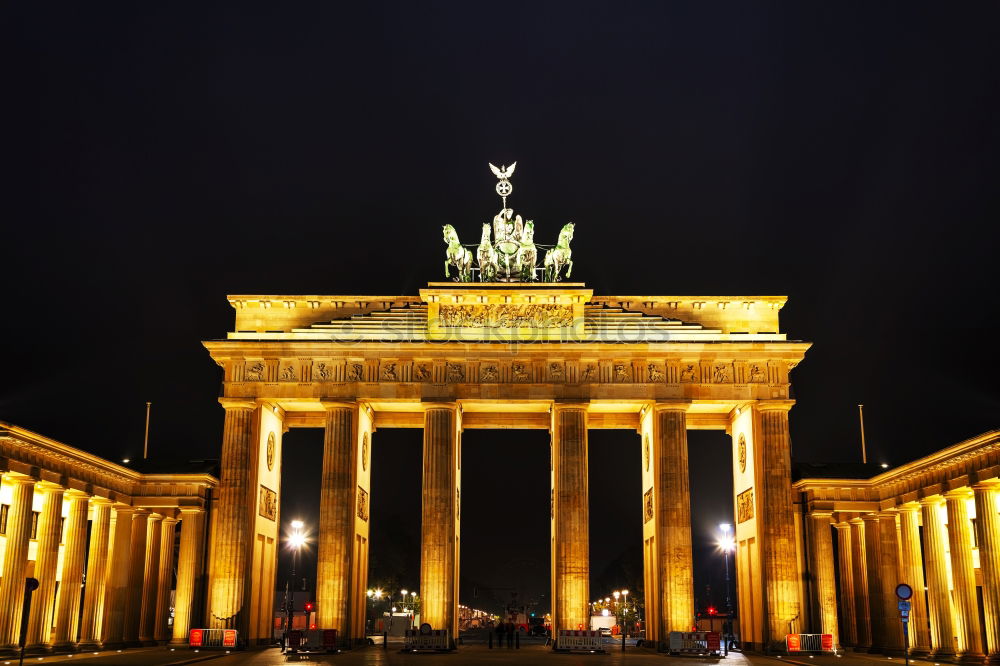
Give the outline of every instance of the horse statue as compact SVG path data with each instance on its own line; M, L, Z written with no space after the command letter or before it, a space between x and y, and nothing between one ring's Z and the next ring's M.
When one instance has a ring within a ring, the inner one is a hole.
M488 223L483 223L481 242L478 248L478 256L479 276L481 282L491 282L495 281L498 270L498 254L491 241L491 225Z
M574 232L574 223L570 222L563 226L560 232L556 246L547 251L544 259L545 277L545 282L559 282L561 269L566 266L566 279L570 277L573 264L571 259L572 253L570 247Z
M443 238L448 246L446 254L445 267L446 278L450 278L449 266L453 264L456 268L458 273L454 281L463 282L472 282L471 269L473 256L471 252L460 243L457 233L452 225L448 224L443 226Z
M521 237L520 246L517 253L516 263L520 266L520 278L522 282L531 282L535 281L535 267L537 263L537 249L533 241L534 225L532 219L525 222Z

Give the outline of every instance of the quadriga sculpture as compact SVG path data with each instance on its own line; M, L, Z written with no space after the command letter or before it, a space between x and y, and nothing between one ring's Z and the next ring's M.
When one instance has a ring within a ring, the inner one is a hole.
M533 241L534 225L532 219L525 222L521 237L520 246L517 253L517 259L516 263L520 266L521 272L520 279L524 282L533 282L536 278L535 268L537 263L537 249Z
M444 240L448 246L446 253L445 270L446 278L450 278L449 265L454 265L458 273L455 280L461 282L470 282L472 278L471 271L473 256L471 252L461 244L456 231L451 224L443 225L443 236Z
M572 253L570 247L574 231L574 223L570 222L564 225L559 235L558 241L555 247L547 251L544 260L545 282L559 282L561 269L566 266L566 279L570 277L573 264L571 259Z

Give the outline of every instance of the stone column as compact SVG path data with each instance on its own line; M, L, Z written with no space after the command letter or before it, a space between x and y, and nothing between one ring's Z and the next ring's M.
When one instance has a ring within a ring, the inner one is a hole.
M157 581L156 603L154 615L153 640L160 644L165 643L171 637L168 631L168 623L170 603L170 594L173 575L174 545L177 520L169 515L162 519L159 552L159 558L156 575Z
M866 568L868 575L868 613L871 629L871 643L870 652L883 652L886 642L882 594L880 559L881 544L880 540L879 517L874 514L869 514L862 517L864 525Z
M927 584L932 655L937 659L949 659L955 656L952 603L948 577L948 566L946 558L947 540L942 513L943 498L936 495L921 500L924 534L926 577Z
M760 477L757 481L759 496L758 532L761 543L763 581L765 604L766 639L771 647L783 651L786 633L799 631L802 622L799 592L800 573L797 559L791 481L790 438L788 424L788 414L793 402L776 400L759 402L756 408L760 415L757 450L763 457Z
M327 405L327 411L322 464L317 569L317 625L322 628L337 629L339 637L345 638L351 635L349 610L352 602L352 563L354 550L357 472L358 407L354 404Z
M982 589L986 631L986 641L989 663L1000 663L1000 520L997 509L997 492L995 483L978 483L972 487L975 495L977 540L982 577Z
M967 487L946 493L948 521L948 532L952 569L953 593L958 629L957 635L959 640L958 653L962 661L981 661L985 658L979 624L975 574L972 557L972 532L967 505L968 500L972 499L972 493Z
M924 657L930 655L930 638L928 620L926 610L926 598L919 521L920 505L915 502L901 505L899 513L900 521L901 571L902 580L913 588L909 626L909 642L911 655Z
M175 595L174 620L171 645L186 645L194 611L194 605L197 601L196 591L203 567L204 528L205 510L181 508L181 531L177 570L177 579Z
M95 497L90 501L93 511L89 550L86 571L86 583L84 589L84 611L81 624L80 641L80 648L93 649L101 646L104 625L108 558L110 547L111 521L111 502L103 498Z
M147 537L150 526L150 513L145 509L138 509L133 517L130 542L131 549L127 588L125 599L125 611L123 635L126 646L131 647L137 647L141 645L139 638L139 629L141 621L143 594L143 586L146 568L146 557Z
M880 548L879 553L879 573L882 595L882 620L885 639L883 653L889 655L905 655L901 619L898 608L898 600L895 590L900 581L900 560L899 529L895 510L879 513Z
M840 618L841 640L842 644L850 646L857 646L857 626L854 593L854 584L852 560L852 552L851 529L849 523L841 522L834 525L837 532L839 581L840 601L839 612Z
M658 621L658 641L666 641L670 631L688 631L694 616L694 602L688 452L686 417L687 405L656 404L653 409L653 483L656 556L660 579L654 587L658 589L659 618L648 618L652 622ZM585 621L584 628L590 628Z
M110 562L106 570L105 605L105 616L102 634L102 647L112 649L124 647L125 620L129 594L128 584L131 570L131 541L133 530L133 516L136 510L127 506L115 507L111 528L110 545L108 549L110 553Z
M162 515L153 513L149 517L145 550L144 574L141 583L141 613L138 638L140 643L145 646L152 646L156 645L154 637L159 581L161 530Z
M865 522L859 518L850 520L851 532L851 556L855 614L857 633L856 651L870 651L872 644L872 636L866 549Z
M809 525L811 539L810 558L811 562L813 590L812 591L818 624L819 633L832 634L834 646L839 646L836 587L831 526L832 513L828 512L814 511L809 514L811 520Z
M0 650L14 650L18 648L27 561L31 527L33 495L35 483L33 479L21 477L7 477L6 481L12 485L11 503L8 512L5 553L0 581Z
M34 576L39 582L39 586L33 595L26 640L26 649L36 653L51 651L51 622L56 583L64 489L60 487L47 487L43 489L44 495L43 507L38 520L36 557L34 571Z
M212 582L207 623L210 628L236 628L245 636L249 623L249 608L245 602L251 578L248 573L253 537L252 527L257 505L256 500L257 489L254 483L256 468L250 469L252 461L256 460L254 436L257 407L252 401L221 399L226 411L221 456L219 494L213 539Z
M422 537L420 591L422 600L421 619L436 629L449 629L454 639L457 629L458 579L458 458L460 434L459 413L457 404L427 406L424 413L422 497Z
M551 444L552 487L551 492L552 550L552 594L553 634L562 629L589 628L589 500L587 406L583 404L557 404L552 409Z
M78 640L81 593L86 555L88 520L88 495L75 491L68 491L67 498L69 505L64 530L64 548L59 597L56 612L56 626L54 638L54 647L58 650L65 650L74 648Z

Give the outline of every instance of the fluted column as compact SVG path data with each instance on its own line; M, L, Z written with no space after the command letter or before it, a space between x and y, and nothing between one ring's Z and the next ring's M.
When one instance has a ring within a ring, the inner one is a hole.
M841 644L849 646L857 646L857 634L852 554L851 529L849 523L843 522L834 524L837 534L837 544L840 602L839 610L841 635Z
M460 445L460 415L456 405L436 406L426 408L424 414L422 498L422 536L420 592L422 600L421 619L437 629L450 629L453 637L457 635L458 573L459 558L458 545L458 452Z
M863 515L864 528L866 567L868 574L868 596L869 606L868 613L871 629L871 652L881 652L885 647L886 642L882 594L880 559L881 544L880 540L879 517L874 514Z
M358 408L356 404L328 406L323 450L317 571L317 625L325 629L336 629L341 637L350 637L350 617L354 544L357 477Z
M865 530L865 522L859 518L850 520L851 534L851 558L853 577L854 605L857 635L856 646L856 651L867 651L871 649L872 643L872 637L866 547Z
M171 637L168 631L170 593L173 575L174 545L177 519L166 515L161 522L160 534L159 557L156 575L156 602L154 611L153 640L158 643L164 643Z
M55 649L60 650L69 649L75 646L78 638L81 596L86 552L88 521L88 496L79 492L71 491L67 493L68 509L64 530L64 545L59 597L56 610L56 627L53 641Z
M102 646L106 648L119 648L124 646L124 637L126 610L128 603L129 581L131 569L131 541L133 530L133 518L135 511L132 507L120 506L115 508L111 526L110 551L110 561L106 571L105 602L105 616L102 634Z
M197 598L196 591L203 568L203 560L205 511L201 509L191 509L183 508L181 512L181 532L177 568L177 579L175 595L174 620L171 644L178 645L186 645Z
M139 509L133 517L130 543L131 549L127 589L125 600L125 612L123 636L126 646L133 647L141 645L139 638L143 600L143 586L146 569L146 553L148 533L150 526L150 512L145 509Z
M919 522L920 505L915 503L901 505L899 513L900 523L901 568L902 580L911 586L913 590L908 628L910 651L912 656L925 656L930 654L930 638L928 620L926 610L926 598Z
M979 625L975 574L972 557L972 532L968 512L967 503L972 497L972 493L967 487L946 494L950 556L952 566L953 592L958 630L957 635L959 640L958 653L963 661L981 661L984 657L981 635Z
M924 550L927 584L932 655L936 658L945 659L955 656L952 603L948 577L947 551L947 536L942 515L944 499L936 495L921 500L924 534Z
M694 615L693 571L690 508L690 490L686 415L687 405L655 404L653 410L653 480L655 544L659 579L653 586L658 594L659 617L648 620L658 623L657 635L659 641L665 641L671 631L687 631Z
M107 593L107 568L111 537L111 503L103 498L95 497L91 500L92 512L89 552L86 570L86 583L84 589L84 610L81 624L80 639L80 647L92 649L100 646L102 641Z
M142 645L151 646L156 644L154 637L159 581L161 530L162 515L153 513L149 517L145 550L144 574L141 583L141 615L139 625L138 639Z
M772 648L784 650L786 633L799 631L801 626L801 601L799 595L800 572L797 558L792 496L789 423L788 411L792 405L792 401L760 401L756 407L760 414L760 428L757 449L763 456L760 477L757 482L760 495L758 499L761 514L758 518L758 533L761 540L763 583L766 602L765 613L768 640Z
M982 578L982 588L986 633L986 641L988 658L991 663L1000 663L1000 520L997 509L997 486L993 483L980 483L973 486L975 496L977 540Z
M832 634L834 646L840 646L837 611L836 586L831 526L832 513L814 511L809 514L811 521L809 526L811 539L810 557L812 573L813 594L819 633Z
M895 591L900 581L899 529L896 512L888 511L879 514L880 549L879 554L879 575L882 593L882 603L883 629L885 638L883 653L890 655L904 655L904 643L901 617L898 608L898 598Z
M44 497L41 513L38 520L36 557L33 577L39 581L39 586L33 595L27 632L26 645L32 652L50 651L51 620L55 594L63 498L65 490L61 487L47 487L43 489Z
M25 575L29 546L33 496L35 483L33 479L20 477L8 477L4 480L12 485L11 503L8 512L5 553L0 581L0 650L13 650L18 647L25 583Z
M219 501L214 525L212 575L209 614L206 624L213 628L235 628L245 636L249 626L249 607L245 604L251 577L248 572L253 541L252 527L257 505L256 500L257 489L253 482L256 470L250 468L256 458L253 438L256 406L253 402L222 399L226 411L220 465Z

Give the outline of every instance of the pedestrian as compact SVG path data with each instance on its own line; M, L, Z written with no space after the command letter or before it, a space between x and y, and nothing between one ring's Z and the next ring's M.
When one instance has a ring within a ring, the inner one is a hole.
M497 643L497 648L502 648L505 630L505 625L503 621L498 622L496 627Z
M517 631L517 627L511 622L507 622L506 626L507 638L507 647L512 649L514 640L514 632Z

